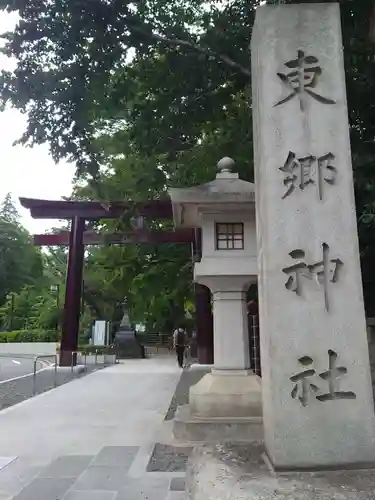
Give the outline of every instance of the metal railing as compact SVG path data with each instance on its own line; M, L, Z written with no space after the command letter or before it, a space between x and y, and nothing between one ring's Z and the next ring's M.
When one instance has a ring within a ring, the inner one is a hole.
M73 373L74 369L74 365L75 367L79 358L77 357L81 355L81 352L79 351L71 351L71 363L70 367L71 369L71 373ZM84 364L84 372L86 369L86 361Z
M21 378L32 377L32 395L35 396L37 392L37 374L51 368L52 375L53 377L53 388L57 387L58 383L58 374L57 376L59 362L59 358L58 354L45 354L41 355L27 354L3 353L5 354L0 354L0 358L4 358L9 359L14 357L17 358L29 359L32 364L32 369L31 373L14 377L16 379ZM84 365L83 371L86 371L89 364L104 366L110 365L118 363L117 350L114 348L111 354L100 354L100 350L98 349L92 354L83 353L80 351L72 351L70 368L70 372L73 373L76 359L79 363ZM49 360L49 366L43 366L43 360ZM93 356L92 363L88 363L87 356ZM2 381L0 380L1 384L9 380ZM0 370L2 370L2 366L0 362ZM102 360L97 359L102 356ZM39 362L40 367L37 366Z
M38 372L42 371L48 367L37 369L37 364L43 360L53 360L53 364L54 368L53 373L53 388L57 387L58 355L49 354L51 355L38 355L33 358L32 389L33 396L35 396L37 389L37 376ZM94 354L94 365L102 364L100 365L114 364L118 363L117 354L115 349L112 354L106 354L100 355L97 349ZM71 361L70 368L72 374L74 370L75 363L78 359L84 366L84 371L88 370L87 369L87 359L88 353L83 354L79 351L72 351ZM98 363L98 356L103 356L103 363ZM112 362L108 362L108 356L112 356Z
M72 356L71 357L71 363L70 367L72 373L74 370L74 366L83 364L85 372L87 370L87 366L92 365L105 365L116 364L118 363L117 352L114 348L112 353L100 354L100 350L96 349L94 352L90 353L79 351L81 350L75 351L71 351ZM98 357L103 357L103 362L98 362ZM88 358L93 358L93 363L88 362ZM112 361L108 363L108 356L112 357Z
M54 380L53 378L55 388L57 385L57 355L39 355L34 358L33 369L33 396L35 396L36 392L36 379L37 369L36 369L38 361L42 360L43 359L49 359L53 358L55 362L54 365Z
M114 346L111 353L105 353L101 354L100 349L90 352L83 352L80 350L73 351L69 351L71 354L71 363L70 367L72 373L75 365L84 365L85 370L87 370L87 366L92 365L108 365L115 364L119 363L117 350ZM99 356L103 358L102 362L98 361ZM108 361L108 357L112 357L111 361Z

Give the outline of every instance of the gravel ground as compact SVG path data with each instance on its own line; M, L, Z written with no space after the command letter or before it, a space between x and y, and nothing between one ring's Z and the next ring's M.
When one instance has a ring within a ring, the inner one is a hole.
M175 393L172 399L167 413L164 420L173 420L176 410L178 406L188 404L189 400L189 390L191 386L196 384L207 372L203 370L191 370L188 368L183 370L179 381L176 387Z
M187 463L189 456L193 449L192 447L178 447L157 443L156 443L147 468L147 472L185 472Z
M33 397L33 376L28 376L26 377L0 384L0 410L4 409L27 399ZM54 388L54 370L46 370L36 374L36 395L45 392ZM61 372L57 372L57 386L59 386L75 379L86 375L103 367L101 366L92 366L88 365L87 370L83 373Z

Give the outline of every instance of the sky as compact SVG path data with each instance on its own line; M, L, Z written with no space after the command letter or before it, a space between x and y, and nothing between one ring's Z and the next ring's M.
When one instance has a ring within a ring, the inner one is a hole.
M49 228L59 226L58 221L32 219L26 210L21 207L18 202L18 197L23 197L55 200L71 194L73 176L75 169L74 165L62 162L56 165L49 154L47 145L37 146L31 148L19 146L12 147L12 143L21 136L25 128L27 118L14 109L9 109L0 114L0 201L4 199L9 191L12 195L13 200L17 202L17 207L22 219L22 223L30 233L45 233ZM0 12L0 33L12 29L17 20L16 16ZM0 69L11 69L15 63L0 55Z

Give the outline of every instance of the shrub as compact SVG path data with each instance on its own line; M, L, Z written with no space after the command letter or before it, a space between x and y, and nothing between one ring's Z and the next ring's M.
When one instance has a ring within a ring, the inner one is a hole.
M99 355L110 354L108 355L116 353L114 347L110 346L102 346L88 345L79 346L77 350L81 352L83 354L96 354L96 353Z
M31 342L57 342L59 339L59 333L56 331L27 330L26 330L17 330L19 331L0 332L0 343L13 343L18 342L22 343Z
M79 345L77 348L77 352L78 352L84 355L86 354L88 355L92 354L94 355L96 354L101 355L108 354L110 355L115 353L116 349L112 346L106 346L84 345ZM60 346L59 345L56 352L60 352Z

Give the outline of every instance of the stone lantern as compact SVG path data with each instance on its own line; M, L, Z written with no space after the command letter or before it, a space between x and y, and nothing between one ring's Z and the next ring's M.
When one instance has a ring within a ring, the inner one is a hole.
M214 423L219 436L234 439L250 439L254 429L259 433L262 412L260 379L251 370L250 362L246 296L249 286L257 281L257 250L255 216L254 184L239 179L239 175L233 172L234 161L226 157L219 161L216 179L210 182L190 188L171 188L169 192L172 203L175 227L200 227L202 231L202 259L194 265L194 280L206 286L211 290L213 302L214 338L214 364L210 373L206 374L197 384L190 389L189 405L180 408L175 418L175 434L177 429L178 437L202 439L202 428L211 436L213 427L206 427L209 422Z

